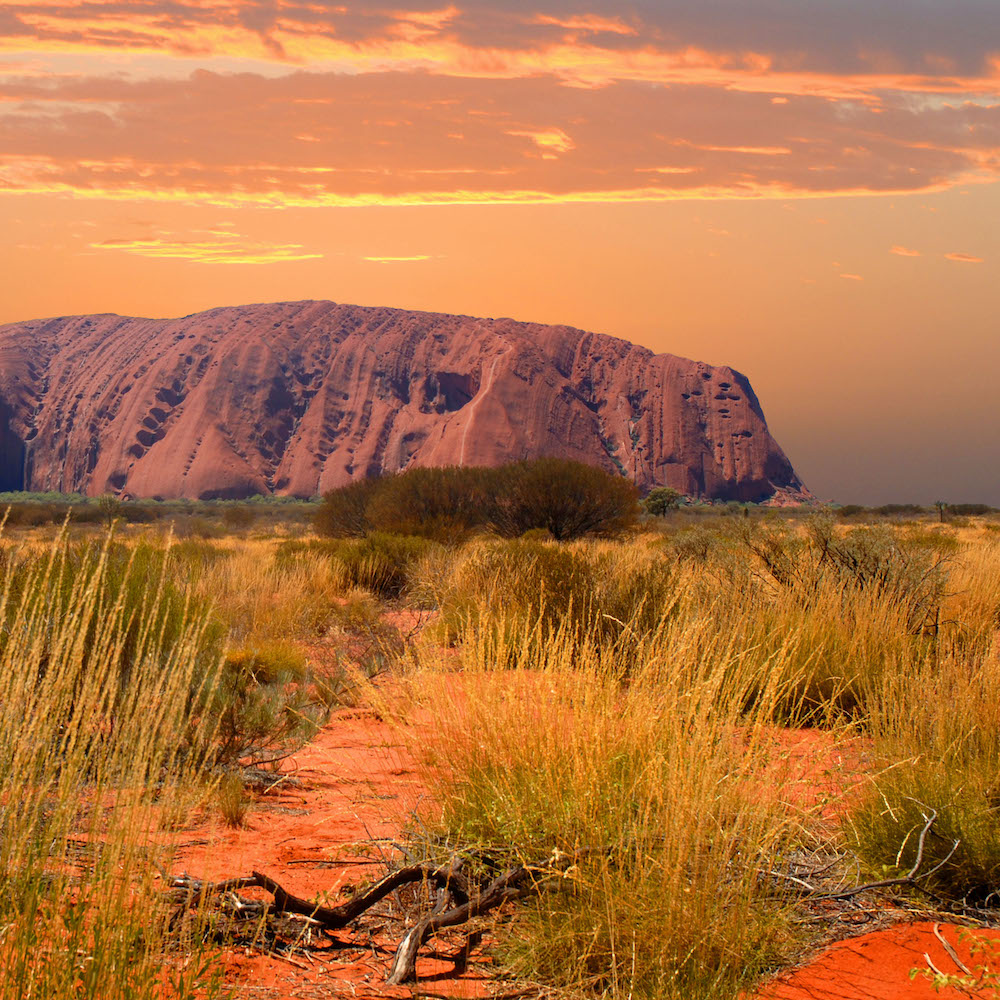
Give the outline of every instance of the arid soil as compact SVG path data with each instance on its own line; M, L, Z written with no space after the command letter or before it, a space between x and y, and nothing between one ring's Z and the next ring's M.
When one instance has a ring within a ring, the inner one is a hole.
M226 828L215 813L181 832L173 871L214 880L261 871L296 895L336 904L344 899L349 886L375 881L385 873L384 861L401 858L394 843L427 795L417 764L392 726L366 710L342 710L326 725L315 740L286 763L270 785L257 792L243 829ZM236 988L235 996L267 1000L412 996L483 997L512 991L512 984L493 981L488 949L476 948L467 964L462 963L460 935L428 945L418 967L419 987L385 987L384 982L404 924L396 921L360 938L348 932L337 936L338 945L284 955L266 955L252 949L233 949L226 953L227 982ZM976 962L955 926L905 921L904 915L888 911L870 923L857 923L857 931L873 925L880 929L841 939L764 986L752 1000L914 1000L965 995L949 988L937 994L924 977L910 978L910 970L932 967L951 974L959 972L954 956L972 968ZM776 763L783 771L783 785L805 804L820 805L825 819L834 815L822 804L841 795L865 766L865 747L857 744L835 745L829 735L811 731L775 732Z
M257 871L267 874L293 894L309 899L325 897L331 906L344 900L345 887L376 881L387 871L384 862L401 858L393 842L425 794L408 753L400 744L392 728L367 711L344 710L338 713L311 744L286 762L271 787L257 793L243 829L230 829L219 820L217 812L182 833L172 872L216 881ZM347 932L337 938L344 946L270 957L248 948L227 953L228 982L238 985L237 996L277 999L352 996L409 997L413 990L383 986L397 942L407 928L401 923L360 941ZM459 950L444 942L426 947L416 970L425 987L457 997L485 995L483 956L474 956L466 970L444 956Z

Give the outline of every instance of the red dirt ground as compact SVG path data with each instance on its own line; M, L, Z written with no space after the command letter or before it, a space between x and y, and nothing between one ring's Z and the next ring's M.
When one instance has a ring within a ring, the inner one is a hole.
M936 969L951 976L959 974L959 967L934 932L935 927L967 967L973 969L982 959L971 956L967 943L961 939L957 927L926 922L904 924L838 942L802 967L779 976L757 994L756 1000L928 1000L932 998L995 997L994 992L967 993L948 987L936 993L928 979L919 975L911 982L910 969L928 969L928 957Z
M411 756L397 741L392 728L369 713L350 710L337 713L312 743L287 762L283 772L296 780L282 782L255 798L245 829L229 829L215 816L185 831L173 867L174 872L213 880L249 874L255 870L268 874L295 895L310 898L326 894L332 906L340 901L343 886L378 879L386 872L379 860L381 851L389 858L398 856L388 841L399 835L401 824L424 796ZM378 939L364 951L331 952L325 962L312 953L312 963L300 953L291 959L239 952L227 955L227 982L237 986L236 996L282 1000L340 997L411 997L412 989L384 987L396 941ZM457 972L454 963L432 958L420 959L416 969L423 985L437 993L458 997L480 996L487 992L474 955L468 972Z
M415 762L389 725L367 711L341 710L283 770L290 777L256 797L244 830L224 827L217 814L185 830L172 869L198 878L219 879L260 871L279 881L289 892L308 898L325 895L332 906L340 900L343 886L381 878L380 850L392 857L391 839L399 835L401 825L426 797ZM475 954L466 971L440 956L418 961L419 990L384 986L396 940L377 938L364 949L287 959L240 951L227 955L227 978L237 997L267 1000L319 1000L332 997L490 996L489 958ZM783 973L755 994L754 1000L918 1000L965 996L950 988L936 994L925 978L909 979L911 968L927 968L925 953L939 970L954 974L958 967L934 933L933 923L909 923L839 941L799 968ZM865 771L865 747L856 744L834 747L830 736L814 731L776 733L775 742L785 796L805 805L819 804L823 820L832 818L827 801L836 798ZM976 964L953 926L939 928L969 968Z

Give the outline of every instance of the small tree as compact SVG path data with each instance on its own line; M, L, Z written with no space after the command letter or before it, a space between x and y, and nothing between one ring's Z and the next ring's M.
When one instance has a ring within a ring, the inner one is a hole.
M596 467L570 460L555 458L543 458L534 461L518 463L495 470L498 477L490 512L490 522L498 533L507 537L516 537L531 529L544 528L558 541L573 539L590 534L617 535L635 524L638 512L638 492L631 481Z
M325 494L321 505L315 516L315 528L319 534L334 537L362 537L373 529L368 516L368 506L383 482L382 478L374 477L353 482Z
M652 489L642 502L644 508L647 513L654 516L665 516L670 511L678 508L683 495L680 491L670 487L657 487Z
M105 494L98 498L98 507L104 520L109 528L113 525L114 521L122 515L123 511L123 505L120 499L110 494Z
M941 500L937 500L933 505L937 510L939 514L939 521L943 523L945 519L945 512L948 507L947 503Z

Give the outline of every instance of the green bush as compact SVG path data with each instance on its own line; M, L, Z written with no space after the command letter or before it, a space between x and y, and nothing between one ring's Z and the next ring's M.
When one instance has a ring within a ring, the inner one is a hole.
M517 537L532 529L544 528L559 542L589 535L614 536L634 526L638 517L638 493L632 481L579 462L555 458L543 458L535 461L517 463L494 470L493 478L495 485L489 512L490 525L503 537Z
M485 523L484 512L493 476L489 471L479 468L441 467L437 468L416 468L395 476L383 477L367 505L367 516L375 531L429 538L448 543L461 542Z
M638 515L637 492L632 482L583 463L553 458L544 458L491 468L465 467L415 468L399 474L361 481L327 493L315 519L318 533L333 537L358 537L374 531L429 538L446 543L461 543L477 530L489 528L505 537L518 537L530 531L544 531L560 542L588 535L615 536L635 524Z
M362 537L372 530L372 524L367 513L369 504L380 488L382 482L380 478L374 477L353 482L325 494L323 500L314 517L314 526L319 534L331 537Z
M303 655L289 642L271 641L247 645L228 652L211 688L206 708L218 719L218 736L214 762L217 767L260 766L286 757L314 735L325 716L324 706L308 691L311 680Z

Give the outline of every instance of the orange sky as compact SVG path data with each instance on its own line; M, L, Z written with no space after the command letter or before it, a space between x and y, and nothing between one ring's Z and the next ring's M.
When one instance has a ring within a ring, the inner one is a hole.
M79 312L179 315L225 303L311 298L570 323L682 355L739 368L752 379L773 431L808 485L821 497L846 501L1000 501L997 431L1000 168L1000 5L994 0L579 0L359 3L343 0L4 0L0 13L0 322Z

